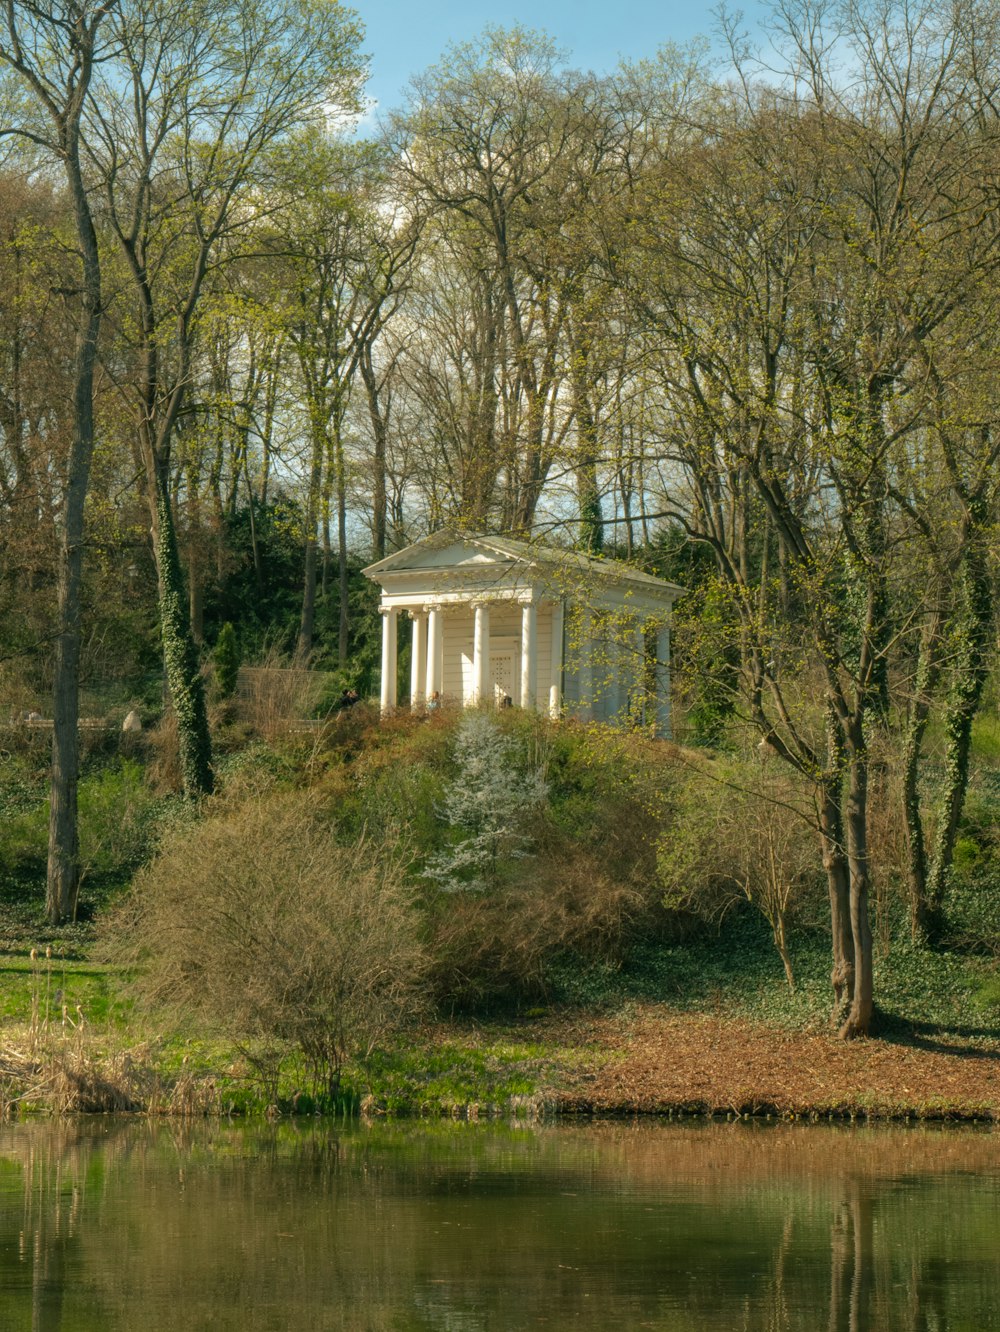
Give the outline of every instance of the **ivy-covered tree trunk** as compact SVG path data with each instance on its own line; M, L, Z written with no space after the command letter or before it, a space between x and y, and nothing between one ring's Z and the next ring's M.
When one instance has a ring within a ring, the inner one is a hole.
M952 865L959 825L968 785L972 729L988 673L993 611L989 574L983 533L987 524L986 503L979 500L980 512L970 514L971 535L964 545L960 570L962 609L953 630L951 686L945 711L944 726L946 740L944 781L941 791L937 829L927 888L927 897L932 929L941 909L945 889Z
M921 641L914 683L914 693L905 733L903 759L903 802L907 841L907 871L910 909L911 937L916 940L925 936L927 927L927 857L919 788L920 760L923 740L930 714L931 697L939 674L940 635L942 616L937 612Z
M160 626L167 683L177 722L179 754L184 795L192 800L212 792L214 784L211 741L203 683L198 656L187 612L187 602L168 490L157 474L155 549L158 581Z

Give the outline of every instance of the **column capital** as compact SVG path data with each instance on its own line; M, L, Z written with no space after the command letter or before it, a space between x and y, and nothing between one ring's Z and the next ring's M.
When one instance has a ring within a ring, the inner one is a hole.
M379 605L379 611L380 615L385 616L398 613L399 608L395 606L383 605Z
M407 607L405 610L405 614L412 620L416 620L424 617L427 613L427 608L423 607Z

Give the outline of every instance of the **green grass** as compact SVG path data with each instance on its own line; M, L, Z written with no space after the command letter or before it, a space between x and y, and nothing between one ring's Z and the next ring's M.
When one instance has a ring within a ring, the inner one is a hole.
M71 960L54 953L50 960L46 958L43 950L36 960L24 955L0 957L0 1021L8 1023L27 1023L33 1019L55 1026L62 1022L64 1006L69 1020L77 1025L81 1015L87 1024L120 1028L128 1022L132 1009L130 1001L122 994L118 969L94 963Z
M988 766L1000 766L1000 716L995 713L981 712L973 722L972 733L972 753L978 761Z
M350 1081L372 1097L378 1107L392 1113L449 1112L468 1106L508 1109L537 1095L543 1070L550 1068L556 1052L536 1044L515 1045L505 1042L480 1047L447 1042L429 1047L401 1047L385 1052L377 1052L351 1072Z

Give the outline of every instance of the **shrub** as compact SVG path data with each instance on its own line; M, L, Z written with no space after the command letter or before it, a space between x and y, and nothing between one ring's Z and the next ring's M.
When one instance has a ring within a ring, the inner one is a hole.
M523 827L531 839L532 854L509 862L502 878L486 893L442 893L428 904L433 991L440 1002L470 1007L495 1003L521 1003L547 997L559 966L617 968L642 932L658 933L668 920L656 871L656 844L662 828L658 811L640 782L622 782L614 799L604 789L604 768L597 766L584 769L595 778L600 798L586 804L590 819L582 818L579 794L570 797L575 808L571 817L557 823L552 807L540 807ZM590 748L590 739L582 732L566 745L572 752L557 781L554 764L551 791L573 785L571 769Z
M520 875L489 893L444 895L430 907L431 987L439 1003L469 1008L499 1002L526 1002L544 997L548 992L553 964L560 958L571 958L574 966L596 962L617 967L638 927L649 923L655 905L656 877L616 872L597 851L556 837L530 861L523 862Z
M220 630L213 655L215 680L219 696L223 700L231 698L236 692L241 655L235 630L232 624L227 621Z
M300 797L275 796L250 803L181 833L138 878L131 894L103 927L108 954L137 966L136 985L141 1000L196 1020L236 1043L261 1069L297 1050L304 1057L316 1095L336 1095L344 1060L371 1047L414 1012L424 962L414 910L395 848L361 839L349 846L338 845L331 829Z
M673 824L659 845L658 864L666 906L694 911L707 919L721 919L734 904L745 900L767 920L791 990L796 986L787 942L790 923L807 898L818 890L821 866L816 841L809 826L808 792L797 786L789 773L757 756L744 762L714 763L711 770L692 767L675 783Z

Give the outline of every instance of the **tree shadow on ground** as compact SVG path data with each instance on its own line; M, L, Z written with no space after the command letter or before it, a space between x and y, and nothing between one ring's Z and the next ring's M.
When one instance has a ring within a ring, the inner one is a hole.
M881 1014L875 1034L888 1043L942 1054L955 1055L970 1059L1000 1061L1000 1025L986 1026L962 1025L907 1019L893 1015ZM994 1043L990 1047L972 1043L987 1041Z

